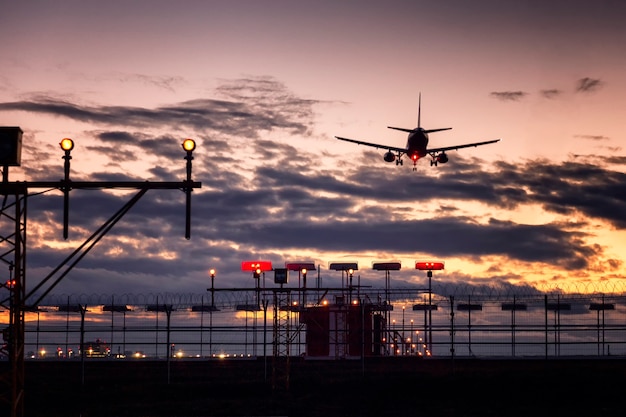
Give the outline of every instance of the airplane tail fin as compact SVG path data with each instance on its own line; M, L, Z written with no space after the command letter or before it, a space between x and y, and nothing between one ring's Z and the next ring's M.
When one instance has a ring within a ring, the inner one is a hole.
M418 108L418 128L422 127L421 126L421 92L419 93ZM424 130L425 133L430 133L453 129L451 127L449 128L441 128Z
M420 122L421 116L421 92L419 93L418 106L418 116L417 127L420 128L421 126L421 120Z
M396 127L388 126L389 129L392 129L406 132L410 133L416 131L417 129L421 129L421 92L419 93L418 106L418 121L417 128L415 129L411 129ZM453 129L450 127L448 128L442 128L423 130L424 133L430 133Z

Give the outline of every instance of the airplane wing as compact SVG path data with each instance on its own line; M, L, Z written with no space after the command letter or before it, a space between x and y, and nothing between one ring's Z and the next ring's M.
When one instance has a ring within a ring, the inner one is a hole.
M344 141L355 143L359 145L363 145L373 147L377 149L386 149L390 151L396 151L394 152L404 153L406 152L406 148L402 148L391 146L373 143L367 142L336 136L334 138Z
M460 145L444 147L436 148L429 148L428 147L427 152L432 154L433 153L446 152L444 151L463 149L461 148L475 147L488 144L499 142L501 139L494 139L496 140L491 140L487 141L472 143Z

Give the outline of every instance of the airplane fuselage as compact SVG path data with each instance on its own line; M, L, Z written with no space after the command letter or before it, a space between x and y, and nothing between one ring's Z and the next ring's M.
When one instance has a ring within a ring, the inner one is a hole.
M409 158L414 161L423 157L427 156L427 148L429 140L428 135L423 128L419 127L409 133L406 146L407 150L406 153Z

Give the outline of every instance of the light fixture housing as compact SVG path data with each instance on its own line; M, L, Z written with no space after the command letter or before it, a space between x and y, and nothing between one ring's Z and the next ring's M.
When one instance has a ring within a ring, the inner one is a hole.
M73 149L74 145L74 143L72 139L68 138L63 138L59 144L62 149L67 152L71 151Z
M189 139L185 139L182 144L183 149L187 152L192 152L195 150L196 146L195 140L187 138Z

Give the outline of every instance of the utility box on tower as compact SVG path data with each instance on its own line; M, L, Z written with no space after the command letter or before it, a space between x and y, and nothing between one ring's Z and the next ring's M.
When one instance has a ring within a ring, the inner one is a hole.
M21 166L21 158L22 138L23 132L20 127L0 127L0 166Z

